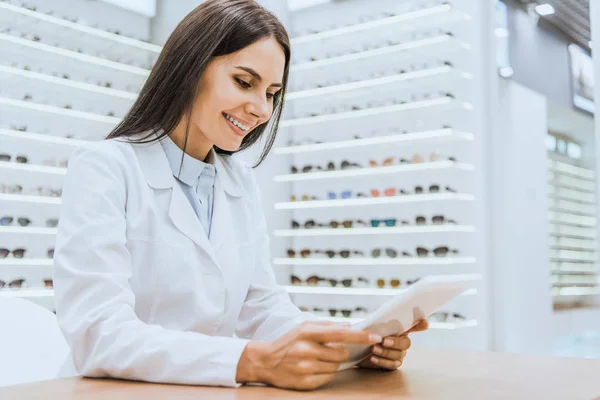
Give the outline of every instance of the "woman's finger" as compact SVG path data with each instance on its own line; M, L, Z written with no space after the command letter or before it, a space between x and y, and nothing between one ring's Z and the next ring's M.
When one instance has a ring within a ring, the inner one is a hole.
M389 370L393 370L397 369L402 365L402 361L398 360L390 360L382 358L375 356L371 356L370 360L372 364L373 364L379 368L381 368Z
M406 350L401 350L386 348L378 345L373 347L373 354L378 357L390 360L403 360L406 354Z
M401 336L393 336L385 337L382 344L384 348L389 348L399 350L407 350L411 345L411 341L409 337L405 334Z
M349 356L349 352L344 346L332 344L318 344L317 353L316 359L327 362L334 362L339 363L347 361Z

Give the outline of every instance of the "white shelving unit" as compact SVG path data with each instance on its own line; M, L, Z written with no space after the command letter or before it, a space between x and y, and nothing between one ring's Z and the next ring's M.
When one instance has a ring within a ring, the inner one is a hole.
M3 55L0 61L0 154L10 155L11 161L0 161L0 217L13 217L13 224L0 227L0 248L26 250L22 259L11 255L0 260L0 279L7 282L23 278L25 282L23 289L1 289L0 296L26 298L53 310L53 290L45 287L43 281L52 278L52 259L48 257L53 249L57 230L49 221L58 218L62 183L67 170L64 165L75 148L91 140L99 140L110 132L132 104L152 65L161 51L161 47L138 39L147 37L149 30L139 24L140 16L122 11L110 14L110 6L62 1L29 0L25 3L11 0L0 2L0 51ZM17 218L29 218L29 225L20 227ZM16 162L16 157L26 158L26 163ZM79 13L76 23L71 19ZM108 32L109 28L123 33ZM137 22L129 25L128 20Z
M561 308L570 303L588 303L600 295L596 249L597 249L597 223L595 179L595 172L591 169L575 165L575 160L549 151L548 168L549 209L548 213L549 229L551 292L555 303Z
M289 162L287 170L273 171L272 178L279 195L273 206L277 214L272 241L275 254L272 262L281 284L289 285L291 275L304 279L310 276L338 279L361 277L370 281L397 279L402 282L426 275L481 272L483 267L474 240L482 225L477 185L480 166L476 157L480 125L477 121L483 111L477 107L479 72L471 40L478 28L472 23L480 10L469 1L433 2L376 0L368 3L353 0L341 3L328 3L292 12L289 30L296 33L291 41L294 48L287 104L280 127L280 145L273 149L273 154ZM285 287L296 304L308 308L351 310L361 306L371 311L402 290L367 287L329 287L292 285ZM460 323L432 323L432 331L455 330L462 333L448 340L451 346L485 348L487 339L485 319L482 315L485 290L479 288L449 304L448 311L464 316ZM299 256L299 249L332 249L336 257ZM373 248L392 249L398 253L395 257L370 257ZM366 221L367 226L331 227L329 221L357 221ZM337 253L345 249L362 251L366 256L339 257ZM428 257L417 257L414 250L420 246L429 250ZM444 257L432 256L432 249L449 248ZM436 216L454 221L435 224L430 221ZM296 250L296 257L282 257L288 248ZM318 227L301 227L305 221L316 221ZM357 318L329 318L338 321L357 322ZM416 224L413 219L422 216L427 223ZM393 219L396 223L386 227L383 221ZM431 341L440 345L440 336L434 336ZM301 226L290 229L291 219ZM392 156L391 165L381 163ZM288 173L293 165L300 172ZM350 168L339 168L345 160ZM304 166L310 166L309 172L302 172ZM386 197L383 190L395 193Z

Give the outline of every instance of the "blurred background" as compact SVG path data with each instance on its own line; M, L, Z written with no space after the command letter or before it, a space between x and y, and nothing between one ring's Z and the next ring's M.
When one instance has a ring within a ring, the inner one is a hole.
M600 358L600 289L598 285L597 129L594 124L595 64L591 54L600 34L600 4L582 0L258 0L281 19L291 36L293 56L286 107L276 143L268 159L256 170L270 232L273 269L297 306L331 319L356 321L425 275L479 273L485 277L478 288L457 299L431 318L431 330L413 337L418 345ZM0 296L27 298L53 311L52 256L65 169L72 150L86 141L102 139L128 110L174 26L201 0L9 0L0 4ZM238 155L251 163L258 159L262 145Z

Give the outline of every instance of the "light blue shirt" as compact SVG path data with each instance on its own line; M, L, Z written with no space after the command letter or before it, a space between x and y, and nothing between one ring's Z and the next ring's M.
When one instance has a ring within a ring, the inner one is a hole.
M212 149L209 154L208 159L209 163L205 163L186 154L174 143L170 137L166 136L160 142L164 150L171 168L172 173L185 195L188 199L201 223L207 236L210 237L210 231L212 220L214 193L214 186L216 174L216 170L212 162L214 156Z

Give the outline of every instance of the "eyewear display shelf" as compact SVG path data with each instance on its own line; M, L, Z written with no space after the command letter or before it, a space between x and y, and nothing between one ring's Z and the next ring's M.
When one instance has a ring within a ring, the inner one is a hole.
M0 286L0 296L29 299L53 310L52 259L61 198L61 189L69 157L74 149L86 141L98 140L105 136L127 111L160 51L160 47L143 41L149 34L149 19L103 3L63 0L12 0L0 2L0 96Z
M575 165L574 161L565 156L549 152L548 167L548 180L549 208L548 212L549 230L551 292L555 306L559 309L569 305L594 305L600 296L600 288L598 284L598 272L596 248L597 238L596 193L595 174L594 170Z
M278 277L298 306L332 320L356 322L421 277L433 274L479 273L481 269L475 237L482 224L476 210L477 163L478 109L473 104L478 91L476 57L480 57L470 42L479 28L474 22L477 12L470 1L377 1L334 2L292 12L290 18L293 52L287 101L274 154L289 161L289 170L278 171L273 178L281 199L274 204L278 217L273 236L274 267ZM431 331L414 339L420 343L456 347L485 347L485 323L481 323L483 295L480 287L455 300L431 320Z

